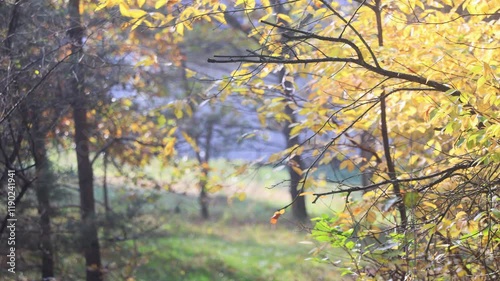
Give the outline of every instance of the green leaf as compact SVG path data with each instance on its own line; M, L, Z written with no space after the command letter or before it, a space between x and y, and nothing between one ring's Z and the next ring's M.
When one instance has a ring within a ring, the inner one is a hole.
M410 208L414 208L418 203L420 199L420 197L419 193L415 191L411 191L404 194L404 196L403 200L406 207Z

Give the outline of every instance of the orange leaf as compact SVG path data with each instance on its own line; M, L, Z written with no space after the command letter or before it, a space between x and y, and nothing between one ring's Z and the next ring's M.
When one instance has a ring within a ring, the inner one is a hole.
M275 212L271 219L270 218L270 223L272 224L276 224L280 216L285 213L285 210L283 209L280 210Z

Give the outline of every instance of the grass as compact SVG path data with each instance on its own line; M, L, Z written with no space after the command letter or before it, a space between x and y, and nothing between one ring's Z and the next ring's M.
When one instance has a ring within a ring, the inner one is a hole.
M181 210L181 214L170 214L163 228L166 237L158 237L141 242L140 251L146 256L146 261L137 271L136 280L222 280L249 281L260 280L264 281L281 280L338 280L338 275L331 266L305 260L310 257L309 252L316 246L309 239L304 229L294 224L285 217L277 226L270 225L268 220L274 209L270 203L251 199L241 201L233 201L230 205L224 197L213 198L212 218L208 221L201 221L193 209ZM193 198L183 198L185 206L197 203ZM165 198L160 201L171 201L173 198Z
M110 170L108 174L109 178L111 206L115 212L125 214L135 207L141 205L141 211L136 218L129 221L129 229L140 234L134 241L122 242L121 246L113 247L103 244L103 255L106 262L117 260L123 261L108 276L108 280L124 280L123 276L133 276L135 281L174 281L233 280L238 281L341 280L333 265L323 263L313 262L309 253L314 251L317 246L308 236L307 230L311 225L300 225L293 222L289 213L285 213L280 219L277 225L270 225L269 220L275 211L291 201L285 183L276 185L287 178L286 170L272 167L262 167L236 177L225 179L225 188L211 195L210 208L211 218L207 221L200 220L196 188L176 188L180 193L175 193L165 190L156 190L142 186L118 176ZM331 197L321 200L315 205L308 203L308 211L311 217L331 212L339 208L343 202L342 197ZM151 165L141 171L154 179L161 181L170 170L153 161ZM95 196L97 200L102 202L102 163L96 162ZM234 163L215 161L211 165L215 172L231 170ZM72 164L71 155L59 155L58 164L66 159ZM150 225L156 224L160 227L152 233L144 231ZM189 186L195 186L188 182L196 178L192 176L185 184ZM98 212L103 213L102 204L98 204ZM246 199L238 200L241 193L245 194ZM76 185L76 178L74 182L66 181L69 185ZM64 164L55 169L67 169Z
M162 218L160 235L146 235L138 241L138 250L143 261L135 273L135 280L140 281L158 280L187 281L220 280L250 281L311 280L340 280L338 272L329 264L323 264L312 261L309 253L318 246L308 237L307 229L310 225L303 226L292 222L290 213L285 213L280 219L278 225L271 225L268 220L276 210L290 201L286 188L278 187L271 190L264 188L260 181L247 181L244 187L247 197L243 200L233 197L232 191L225 190L211 195L210 210L211 218L207 221L201 221L196 197L189 194L180 194L163 191L155 191L155 201L150 213L145 214L149 217ZM312 216L332 212L330 206L334 205L339 206L343 199L338 197L328 204L307 205ZM127 191L112 194L117 208L126 203ZM139 191L143 196L147 196L148 191ZM137 195L137 188L128 191ZM262 174L258 177L267 177ZM272 169L266 172L272 173Z

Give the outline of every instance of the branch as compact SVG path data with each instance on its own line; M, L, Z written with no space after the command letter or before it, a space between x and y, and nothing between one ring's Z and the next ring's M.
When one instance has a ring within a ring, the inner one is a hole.
M419 177L415 177L407 179L397 179L396 181L400 183L420 181L426 180L441 176L441 177L434 182L426 186L426 188L434 185L450 177L452 173L456 171L470 168L474 166L471 162L465 162L452 167L442 171L440 171L430 175ZM344 193L350 193L360 191L365 191L373 189L388 184L392 184L394 180L386 180L381 182L366 186L358 187L353 187L345 189L334 190L326 192L311 194L316 197L313 202L314 204L320 197L324 196L337 194ZM422 188L417 191L423 191L424 188Z
M120 138L114 138L112 139L102 147L101 148L100 150L96 152L91 162L92 166L95 161L96 161L100 154L104 152L116 142L124 142L126 141L135 142L141 145L145 146L156 147L160 147L164 146L163 144L159 143L154 143L144 142L137 139L133 137L122 137Z
M362 42L368 50L374 62L377 67L381 67L380 66L374 53L371 48L360 33L342 16L330 5L324 0L318 0L322 3L331 11L338 17L347 25L345 26L349 26Z
M383 147L386 160L389 178L390 178L392 182L393 188L395 194L398 199L398 201L402 199L401 189L397 180L395 167L392 158L390 151L390 147L389 140L387 123L386 114L386 105L385 101L386 95L384 90L380 96L381 118L381 131L383 142ZM407 218L406 209L403 201L399 202L397 207L400 214L401 220L401 225L400 230L405 230L408 223Z

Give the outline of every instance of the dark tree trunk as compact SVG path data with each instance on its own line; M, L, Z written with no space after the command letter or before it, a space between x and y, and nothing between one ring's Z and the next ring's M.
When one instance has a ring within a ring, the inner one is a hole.
M50 198L51 188L54 182L54 178L51 171L45 143L46 135L41 129L39 124L40 120L35 119L33 124L34 134L32 135L34 139L33 145L33 149L35 161L35 167L37 179L36 182L36 193L38 204L38 212L40 216L40 232L39 243L41 252L42 266L41 271L43 280L54 277L54 271L53 248L51 240L51 215Z
M209 213L208 206L209 200L206 189L206 180L202 180L205 182L201 183L201 188L199 196L199 201L201 209L201 215L204 220L209 219Z
M107 177L108 156L109 155L105 152L104 152L103 157L103 168L104 172L103 179L103 193L104 203L106 218L108 221L110 218L111 213L110 215L111 208L109 202L108 194Z
M40 128L40 121L36 117L33 122L32 145L32 150L35 161L36 183L36 193L38 205L38 212L40 216L40 229L39 244L41 252L41 259L42 263L41 268L42 280L49 278L54 277L54 270L53 249L51 239L51 225L50 217L51 213L50 202L50 189L54 179L51 172L45 144L46 132ZM11 59L11 61L16 61L12 50L15 50L14 44L15 40L15 33L18 27L21 14L20 8L21 0L15 0L9 24L7 35L4 42L4 51ZM8 163L12 163L18 154L21 142L15 147L11 159L6 159ZM15 94L18 90L18 85L16 79L12 84L11 93ZM18 196L19 200L27 189L27 188ZM27 108L23 103L20 108ZM36 107L32 109L36 112Z
M303 170L305 166L300 155L296 155L288 162L288 170L290 177L290 182L289 191L293 202L292 207L292 214L294 218L299 221L305 221L308 219L305 201L305 196L299 196L302 191L301 183L302 175L298 174L293 168L294 167ZM300 144L298 136L291 137L290 133L291 131L290 125L296 122L296 116L291 106L285 105L285 114L289 117L290 121L284 123L283 134L286 140L286 148L288 149ZM287 102L295 101L294 97L295 91L295 86L288 78L293 78L293 73L291 74L287 73L285 67L280 71L278 79L283 88L282 90ZM271 3L274 5L274 10L279 14L289 14L289 11L278 1L276 0ZM287 44L287 40L284 36L282 40L283 48L282 54L291 56L294 54ZM278 22L284 26L288 26L288 23L280 18Z
M375 140L373 136L369 133L364 130L361 134L361 146L369 149L361 149L360 155L363 160L360 164L364 169L361 175L362 181L362 186L368 186L372 184L372 180L374 173L374 167L369 167L369 161L373 155L373 151L375 151Z
M79 60L83 54L83 43L84 29L81 24L81 16L79 10L80 0L70 0L68 3L70 24L67 32L72 42L72 47L73 63L71 68L72 84L70 88L75 130L75 134L74 139L76 147L78 175L80 194L80 204L82 225L81 232L81 245L83 249L86 262L86 281L98 281L103 280L101 265L100 250L97 227L95 220L95 206L92 165L89 158L89 125L87 120L88 104L88 100L84 91L84 75Z
M292 167L296 167L303 171L304 167L304 164L300 155L296 155L292 157L288 164L288 170L290 177L290 187L289 191L292 199L294 201L292 205L292 214L295 219L301 221L306 221L308 217L307 213L305 200L305 196L299 196L302 191L301 182L302 176L295 171ZM293 111L293 109L288 106L285 107L285 112L290 118L291 122L285 122L284 127L283 133L287 141L287 145L286 148L288 149L300 144L298 136L291 137L290 133L291 129L290 129L289 125L296 122L296 117Z
M204 157L198 152L196 153L198 161L202 167L202 177L200 181L200 190L199 199L201 211L201 215L203 219L209 219L209 209L208 211L209 200L207 192L207 183L210 170L209 169L208 163L210 159L211 142L213 133L213 126L214 126L212 122L207 122L207 133L204 146L205 151ZM199 143L199 138L197 142Z

